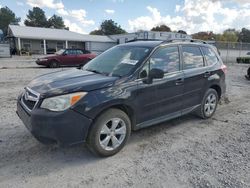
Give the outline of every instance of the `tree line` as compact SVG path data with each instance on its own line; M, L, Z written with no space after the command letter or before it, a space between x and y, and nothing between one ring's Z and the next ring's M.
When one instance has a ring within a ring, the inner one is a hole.
M33 7L33 9L29 10L24 21L24 25L34 27L56 28L57 29L65 29L69 30L69 28L65 26L64 21L62 17L55 14L49 18L46 17L44 10L38 7ZM217 41L240 42L246 42L250 43L250 30L243 27L240 31L233 29L226 29L223 33L217 34L211 31L207 32L200 32L192 34L193 39L210 40ZM99 29L90 32L91 35L106 35L121 34L128 33L121 26L111 19L107 20L104 20L100 25ZM0 9L0 28L3 32L5 36L7 35L8 25L10 24L19 25L21 18L16 16L14 12L6 6ZM171 28L163 24L152 28L151 31L168 32L175 32L184 34L188 34L183 30L175 31L171 30Z

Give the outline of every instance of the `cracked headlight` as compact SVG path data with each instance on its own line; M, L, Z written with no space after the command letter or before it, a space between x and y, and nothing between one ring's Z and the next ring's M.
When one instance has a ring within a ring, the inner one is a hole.
M48 109L52 111L63 111L69 108L75 104L83 97L88 93L86 92L76 92L78 93L74 93L52 97L44 99L40 107L43 108Z

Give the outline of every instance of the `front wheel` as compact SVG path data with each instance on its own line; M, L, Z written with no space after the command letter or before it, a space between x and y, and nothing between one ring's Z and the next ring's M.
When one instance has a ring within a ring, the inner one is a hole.
M59 63L56 61L52 61L51 63L50 61L49 67L52 68L58 68L59 67Z
M90 149L95 153L100 156L104 156L105 157L114 155L122 149L126 143L130 135L131 131L131 123L129 118L126 113L120 110L116 109L109 109L103 113L98 117L94 123L92 128L88 136L87 143Z
M217 91L211 88L209 89L208 89L203 98L201 105L197 111L197 115L204 119L207 119L212 117L216 110L218 102L218 96Z

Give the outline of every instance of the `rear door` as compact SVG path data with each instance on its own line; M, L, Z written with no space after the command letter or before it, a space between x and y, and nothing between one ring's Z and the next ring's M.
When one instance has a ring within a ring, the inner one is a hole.
M85 64L89 61L90 57L88 53L86 52L88 51L82 50L77 50L77 56L78 64L84 65Z
M207 68L205 66L204 58L201 51L200 47L197 45L182 45L181 52L182 50L183 67L184 75L184 86L183 107L183 112L188 111L200 104L204 95L204 94L206 87L207 81L207 77L209 77L209 72L207 72Z
M180 69L180 61L179 50L178 46L165 46L167 47L162 47L155 51L145 66L141 73L141 77L145 77L150 70L155 68L163 70L165 74L162 79L154 79L153 83L149 84L145 83L142 79L139 83L138 98L138 111L139 109L138 118L138 123L141 122L150 121L154 119L158 120L166 118L172 115L180 115L182 107L182 97L184 88L184 84L183 82L184 78L184 74ZM144 71L148 69L149 71Z

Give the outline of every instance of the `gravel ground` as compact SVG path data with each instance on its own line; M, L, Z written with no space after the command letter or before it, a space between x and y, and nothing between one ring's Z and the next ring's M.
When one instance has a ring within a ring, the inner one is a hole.
M203 187L250 187L250 82L246 81L243 76L246 71L246 65L229 65L227 74L228 90L228 99L222 101L212 119L202 120L194 116L190 115L141 130L132 133L130 140L123 150L113 157L105 158L99 158L91 154L84 144L71 147L45 146L36 141L26 129L15 113L17 95L28 82L36 76L53 71L56 69L38 68L33 61L22 62L0 59L0 183L0 187L95 187Z

